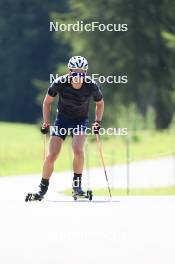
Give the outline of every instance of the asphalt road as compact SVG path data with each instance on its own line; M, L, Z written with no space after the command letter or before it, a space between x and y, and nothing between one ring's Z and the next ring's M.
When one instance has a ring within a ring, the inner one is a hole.
M63 264L74 263L78 264L95 263L145 264L149 263L162 264L175 264L175 197L116 197L111 200L106 197L94 197L93 202L85 201L78 201L74 202L72 198L59 195L57 191L61 185L61 180L59 181L56 174L45 200L41 202L24 203L24 198L26 193L32 190L34 186L38 185L40 179L36 176L6 177L0 177L0 263L5 264ZM65 179L63 180L65 188L70 182L70 177L64 174Z
M93 202L83 201L75 202L70 198L61 196L49 197L44 201L40 202L25 203L21 191L21 196L13 197L13 193L9 194L7 189L7 196L0 200L0 257L1 263L6 264L18 263L19 264L42 264L95 263L145 264L149 263L168 264L175 264L175 197L117 197L109 202L108 197L94 197Z

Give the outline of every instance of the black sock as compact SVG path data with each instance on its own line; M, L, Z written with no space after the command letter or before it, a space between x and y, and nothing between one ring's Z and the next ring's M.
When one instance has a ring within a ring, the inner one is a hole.
M41 180L41 184L44 186L48 187L49 183L49 179L46 179L42 178Z
M81 180L82 174L80 174L74 173L73 182L73 187L80 187L81 185Z
M49 180L47 179L43 179L42 177L41 182L39 186L40 190L39 188L39 194L43 196L45 195L48 189L49 184Z

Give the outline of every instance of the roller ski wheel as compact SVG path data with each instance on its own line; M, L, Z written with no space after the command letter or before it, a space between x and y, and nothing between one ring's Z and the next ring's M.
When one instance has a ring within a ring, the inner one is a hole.
M31 193L28 193L25 199L25 202L36 201L43 201L41 200L45 197L40 195L37 193L33 193L35 194Z
M89 191L82 193L82 194L75 191L74 190L72 194L74 195L72 195L75 201L78 199L84 198L90 200L88 201L92 201L92 199L93 195L91 190L87 190Z

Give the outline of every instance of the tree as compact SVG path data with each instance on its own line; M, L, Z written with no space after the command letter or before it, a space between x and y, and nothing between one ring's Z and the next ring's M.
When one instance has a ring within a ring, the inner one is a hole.
M0 74L1 84L0 103L1 107L0 116L0 120L26 122L35 122L37 118L41 115L41 110L36 101L36 97L38 94L38 90L33 83L33 79L49 80L49 73L52 73L55 68L55 63L62 57L62 53L60 52L58 43L55 43L53 37L53 33L49 31L50 12L65 10L65 1L58 1L50 3L50 1L32 0L31 1L19 0L14 1L10 0L0 0L0 30L1 34L0 39Z
M94 21L98 21L104 24L112 23L121 24L128 24L128 31L124 32L112 32L102 31L88 32L84 31L80 32L69 32L59 33L59 37L71 45L72 54L76 54L85 56L89 59L91 71L103 75L127 75L129 81L127 85L123 86L119 84L108 84L102 85L103 92L106 100L106 120L111 122L116 120L118 114L119 116L118 106L124 104L127 108L132 103L136 104L141 114L145 117L148 108L152 106L156 113L156 124L157 128L167 128L172 119L174 108L174 83L173 62L175 54L175 50L169 47L162 32L173 32L173 26L174 20L175 3L169 0L154 1L150 0L136 0L132 2L128 0L111 0L107 1L103 0L94 0L93 2L76 0L70 0L70 12L63 15L58 14L54 18L59 22L64 21L64 23L74 23L78 20L87 23ZM116 115L111 115L111 111L116 111Z

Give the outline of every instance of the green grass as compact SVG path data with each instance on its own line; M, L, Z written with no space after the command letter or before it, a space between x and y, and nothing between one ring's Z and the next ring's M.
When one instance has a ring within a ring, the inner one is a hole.
M0 147L0 175L18 175L23 174L38 173L41 171L43 159L43 137L39 131L39 129L37 126L33 125L20 124L0 123L1 138ZM56 170L59 171L69 169L70 163L69 161L70 157L70 149L67 149L67 143L61 154L59 163L62 166L56 165Z
M1 139L0 142L0 175L17 175L35 173L41 172L43 156L43 136L40 134L39 129L36 125L32 125L0 122ZM130 133L130 150L131 160L139 160L160 157L160 156L171 155L175 149L175 135L174 131L163 131L159 132L151 131L146 131L142 132ZM106 137L101 137L105 161L107 165L109 165L126 162L126 144L124 136L117 136L113 137L110 136ZM55 170L58 171L70 170L72 167L72 161L71 138L67 138L65 142L58 160L55 166ZM94 167L101 166L94 136L88 137L88 144L86 144L86 163L88 159L88 167Z
M131 195L136 195L141 196L141 195L145 196L160 195L175 195L175 187L165 187L163 188L155 188L135 189L131 189L129 193ZM112 196L126 196L127 194L127 190L125 189L113 189L111 190ZM108 191L109 190L101 188L103 189L94 189L93 191L93 195L100 196L109 196ZM72 189L67 189L62 192L64 195L71 196L72 194Z

